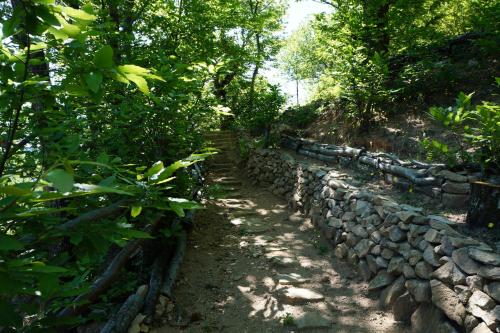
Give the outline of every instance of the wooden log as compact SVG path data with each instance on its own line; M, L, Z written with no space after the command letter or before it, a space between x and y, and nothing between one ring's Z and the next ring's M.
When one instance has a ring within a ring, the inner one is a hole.
M316 153L310 151L305 149L299 149L298 152L300 154L320 160L326 162L333 162L333 163L337 161L337 158L329 156L326 156Z
M471 184L471 191L468 212L467 211L466 223L472 227L481 227L494 228L499 231L500 227L500 222L498 218L500 215L500 185L477 181L472 183Z
M152 319L155 313L155 310L158 298L160 294L163 283L164 274L170 258L170 248L164 248L156 258L153 264L150 277L148 292L144 304L144 308L143 313L146 317L146 322L151 322Z
M186 250L187 244L187 232L183 229L179 235L177 239L177 245L176 243L175 251L169 266L165 274L163 285L160 293L170 298L171 297L172 288L174 284L177 277L178 272Z
M82 214L58 226L57 228L65 231L73 228L77 226L82 223L94 221L113 215L115 215L126 209L126 205L133 201L129 199L123 199L109 206L93 210Z
M139 287L136 293L128 297L119 310L106 324L101 330L100 333L126 333L128 330L132 322L139 313L144 304L145 299L148 291L148 285L144 285Z

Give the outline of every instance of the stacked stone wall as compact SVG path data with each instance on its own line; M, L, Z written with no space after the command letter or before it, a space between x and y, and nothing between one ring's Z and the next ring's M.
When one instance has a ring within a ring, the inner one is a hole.
M396 320L410 323L414 332L500 332L500 255L497 249L477 239L465 236L457 231L455 223L441 216L425 214L423 209L395 202L389 198L372 193L352 185L340 177L340 173L333 169L296 161L290 155L279 150L261 150L254 153L247 163L248 176L256 183L267 184L274 194L286 197L291 207L308 215L334 248L335 256L357 266L359 273L369 284L369 292L379 293L380 303L384 309L392 310Z

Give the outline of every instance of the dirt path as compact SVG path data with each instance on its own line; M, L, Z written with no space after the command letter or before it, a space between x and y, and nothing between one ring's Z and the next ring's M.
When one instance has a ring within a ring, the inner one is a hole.
M361 281L356 271L334 258L333 254L309 220L297 214L290 213L284 200L273 195L265 189L254 186L244 176L244 172L236 167L234 150L235 140L230 133L221 132L212 138L222 152L211 162L209 183L223 185L228 194L223 198L208 200L206 208L198 213L194 229L189 236L188 249L173 296L175 307L158 321L164 325L152 331L157 333L178 332L337 332L371 332L398 333L407 331L394 321L391 315L379 310L376 301L367 297L367 284ZM283 321L295 324L290 326L284 325Z

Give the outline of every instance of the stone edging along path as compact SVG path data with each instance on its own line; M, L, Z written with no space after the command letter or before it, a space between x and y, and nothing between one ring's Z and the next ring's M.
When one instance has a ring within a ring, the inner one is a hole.
M369 291L380 292L380 304L386 309L391 309L396 320L409 322L415 332L471 332L475 333L500 332L500 253L479 240L464 236L455 230L455 223L441 216L424 214L423 209L407 205L401 205L386 197L357 188L338 178L334 168L321 167L294 160L290 155L278 150L260 150L253 153L247 163L248 175L257 183L270 184L273 193L285 196L291 206L309 216L335 249L335 255L358 267L359 273L369 284Z

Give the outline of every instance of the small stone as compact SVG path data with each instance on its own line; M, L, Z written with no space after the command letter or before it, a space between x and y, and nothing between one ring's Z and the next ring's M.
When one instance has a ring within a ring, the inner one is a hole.
M359 263L358 266L358 270L360 274L364 281L369 281L372 275L372 272L369 267L366 261L362 259Z
M395 278L391 275L385 270L381 270L372 280L369 284L368 289L369 291L378 290L392 283L394 279Z
M323 329L331 327L332 321L328 318L322 314L318 312L306 312L299 317L294 320L296 327L301 330L316 329Z
M480 320L484 321L488 328L493 329L495 325L495 319L496 321L495 314L491 311L485 310L478 306L471 303L470 299L468 304L467 311L476 317L482 319ZM472 295L471 298L472 300Z
M479 275L480 276L489 280L500 281L500 267L488 266L484 266L480 268L478 273Z
M354 249L360 258L365 257L369 252L372 246L374 245L373 242L372 242L367 239L363 239L359 241L354 248Z
M389 260L394 256L394 251L393 251L389 249L386 248L382 250L381 255L384 259Z
M410 265L415 266L422 258L422 254L420 251L416 250L411 250L410 253L410 257L409 255L408 261Z
M482 291L477 290L473 292L473 293L469 300L469 305L471 306L475 306L479 307L484 310L488 310L492 309L495 305L495 301Z
M454 285L465 284L466 282L466 277L451 260L445 264L435 271L432 276L448 284Z
M342 227L342 222L339 218L331 217L327 220L327 222L328 226L333 227L339 229Z
M373 242L377 244L381 242L382 237L381 233L377 230L370 234L370 238Z
M442 186L442 188L445 192L449 193L460 194L468 194L470 191L470 184L466 182L462 182L462 183L450 181L446 181Z
M276 274L275 279L279 284L284 285L297 285L305 283L307 283L311 280L308 278L304 278L300 275L296 273L293 273L289 274Z
M432 302L446 314L448 318L452 319L454 321L459 325L462 326L466 311L457 294L451 289L441 282L437 280L431 280L430 282L432 297Z
M288 304L302 304L312 302L318 302L324 300L324 296L316 292L309 289L301 288L290 287L285 289L282 294L284 301Z
M394 303L398 297L402 295L405 291L405 278L401 276L397 279L389 286L383 290L380 296L380 303L383 309L391 308Z
M482 251L476 248L470 248L468 253L471 258L477 261L488 265L499 266L500 266L500 254L492 252Z
M405 239L406 239L406 233L403 233L403 232L399 227L395 226L390 230L389 234L389 238L394 242L399 242Z
M500 302L500 282L491 282L485 286L484 291L490 296L498 302Z
M441 236L437 230L432 228L428 230L424 236L424 238L427 242L432 243L440 243L440 240Z
M336 246L334 253L337 258L342 259L346 257L348 252L348 248L346 244L344 243L342 243Z
M270 258L270 260L271 264L276 267L283 267L281 268L291 267L295 266L297 264L296 260L295 260L292 258L280 256L274 256Z
M445 255L452 257L451 256L454 249L454 248L449 238L445 236L441 240L441 248Z
M380 255L382 250L381 251L381 246L378 244L376 245L372 248L371 253L372 254L377 256Z
M428 279L430 278L433 271L433 267L426 262L425 261L421 261L417 263L415 267L415 272L417 276L424 279Z
M393 316L396 321L409 322L412 314L415 310L417 308L417 304L411 295L408 291L406 291L394 301L392 308Z
M452 258L456 265L458 265L465 273L470 274L470 275L475 274L479 271L480 267L478 263L471 259L468 253L468 249L466 248L460 248L455 250L452 254Z
M411 265L407 263L405 263L403 264L403 268L402 270L403 274L406 279L412 279L416 278L416 274L415 271Z
M467 304L467 303L470 298L472 294L472 292L467 286L461 285L457 285L453 287L456 294L457 294L460 300L463 304Z
M417 333L430 333L439 332L439 329L436 329L442 321L442 317L441 312L438 308L433 305L429 303L424 303L419 305L416 311L412 314L411 319L412 332Z
M400 257L393 257L389 262L388 266L387 271L389 274L394 274L398 275L402 273L402 269L404 261L404 258Z
M433 266L435 267L439 267L440 266L438 257L434 251L433 247L432 246L428 246L425 250L423 254L423 259Z
M431 299L431 292L430 285L428 281L424 280L412 279L414 280L410 280L406 281L405 285L408 290L412 295L416 301L420 303L425 302L429 302Z
M382 257L377 257L375 260L378 267L381 268L386 268L388 267L388 263L387 260Z
M466 278L466 282L469 287L474 290L482 290L483 288L483 278L477 275L472 275L467 277Z
M371 255L367 255L366 257L366 261L369 268L372 273L375 274L378 272L379 268L376 262L376 261L375 257Z
M475 317L471 315L467 315L465 318L464 322L464 326L466 330L466 332L470 333L479 323L479 320Z
M482 322L474 328L471 332L472 333L493 333L484 322Z

